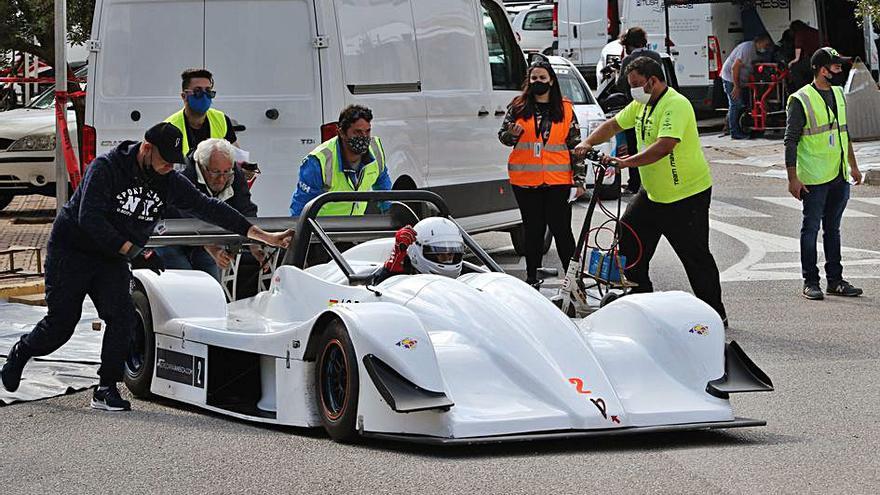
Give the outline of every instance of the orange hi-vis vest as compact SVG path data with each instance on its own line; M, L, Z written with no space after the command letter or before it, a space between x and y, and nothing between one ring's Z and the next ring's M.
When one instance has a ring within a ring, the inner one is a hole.
M508 163L508 168L510 184L518 186L563 185L571 185L573 181L570 154L566 142L573 117L573 108L571 102L563 99L564 118L562 122L552 123L550 134L545 144L535 128L535 118L517 118L516 123L520 125L524 130L509 156Z

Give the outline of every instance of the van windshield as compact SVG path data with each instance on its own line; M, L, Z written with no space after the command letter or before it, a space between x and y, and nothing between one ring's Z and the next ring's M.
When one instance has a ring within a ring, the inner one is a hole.
M571 72L571 68L559 67L554 67L559 82L562 95L570 100L576 105L595 104L595 102L590 91L577 75Z

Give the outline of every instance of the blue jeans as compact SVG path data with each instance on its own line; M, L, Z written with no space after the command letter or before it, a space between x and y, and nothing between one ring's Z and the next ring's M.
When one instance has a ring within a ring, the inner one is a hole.
M817 242L820 220L823 228L823 242L825 257L825 272L828 284L832 286L842 280L840 224L850 193L850 184L839 177L826 184L805 186L810 191L803 196L803 221L800 238L802 274L806 284L818 284L820 279L817 263Z
M739 98L734 99L732 95L734 87L732 82L723 79L723 86L729 102L727 118L728 120L728 128L732 138L742 139L750 137L740 128L739 120L742 113L746 106L744 95L745 91L741 89Z
M210 275L217 280L220 281L220 269L214 260L202 246L167 246L156 248L155 251L162 259L168 269L200 270Z

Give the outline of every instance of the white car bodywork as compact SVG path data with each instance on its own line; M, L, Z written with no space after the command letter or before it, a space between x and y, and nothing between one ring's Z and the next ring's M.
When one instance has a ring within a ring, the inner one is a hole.
M727 399L709 393L707 384L726 375L724 326L716 312L689 293L671 292L623 297L582 320L570 320L556 306L520 280L498 272L471 272L454 279L431 275L399 275L372 287L347 285L338 268L331 263L303 270L289 265L277 268L269 291L227 305L221 287L209 276L201 272L170 270L159 276L147 270L136 270L135 277L148 297L157 350L150 391L154 394L250 421L308 427L322 425L315 397L316 362L313 340L330 321L341 321L354 347L358 365L357 430L361 435L431 443L494 442L537 437L572 436L672 429L699 429L760 425L764 422L736 418ZM217 350L259 356L260 384L258 408L246 413L218 403L211 376L229 365L224 359L213 360ZM439 406L402 410L374 376L367 362L380 362L421 393L428 392L442 399ZM388 257L393 239L380 239L361 244L343 253L356 272L374 269Z
M54 90L49 90L33 100L29 106L0 113L0 194L20 195L38 193L55 195L55 125ZM76 118L71 106L67 111L68 130L74 151L78 155ZM34 143L25 149L16 149L26 139Z
M587 136L607 119L583 76L570 60L558 56L549 56L548 58L559 79L563 96L572 101L574 111L580 126L582 141ZM612 151L611 141L608 141L596 147L604 154L611 155ZM595 183L595 179L592 167L589 163L586 178L586 184L591 185ZM610 167L605 179L606 183L613 184L615 179L616 169Z
M552 27L552 19L553 5L538 4L517 13L511 22L517 41L524 53L537 52L542 53L553 45L554 39Z

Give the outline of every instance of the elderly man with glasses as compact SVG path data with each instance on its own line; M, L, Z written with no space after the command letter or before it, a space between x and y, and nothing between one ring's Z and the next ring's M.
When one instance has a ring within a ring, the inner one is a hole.
M234 148L228 141L218 138L210 138L201 142L186 160L185 168L180 172L191 181L200 192L224 202L246 217L252 218L257 216L257 206L252 202L246 179L241 168L234 164ZM195 269L204 271L220 281L220 269L229 267L235 257L222 246L169 246L156 249L168 269ZM261 265L265 255L259 246L253 244L250 248L251 253ZM171 208L165 218L182 218L190 216L186 211L181 211Z
M213 75L209 70L203 69L187 69L181 74L182 84L182 90L180 96L184 104L182 109L164 120L174 125L183 133L183 152L186 156L203 141L209 138L223 138L237 147L237 138L230 118L221 111L211 107L215 96Z

